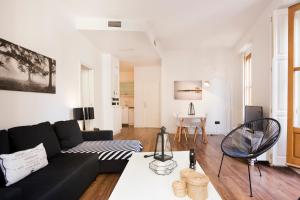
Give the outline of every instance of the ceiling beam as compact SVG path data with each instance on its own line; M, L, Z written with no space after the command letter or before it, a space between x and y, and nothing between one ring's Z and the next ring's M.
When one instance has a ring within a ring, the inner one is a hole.
M87 30L94 31L92 30L103 31L125 31L140 32L144 32L149 40L149 41L151 45L157 52L160 57L162 57L162 51L158 41L156 40L154 35L151 31L149 27L144 22L135 20L114 19L98 18L81 18L76 20L76 25L75 25L77 30ZM108 25L109 21L120 21L121 23L121 27L109 27Z

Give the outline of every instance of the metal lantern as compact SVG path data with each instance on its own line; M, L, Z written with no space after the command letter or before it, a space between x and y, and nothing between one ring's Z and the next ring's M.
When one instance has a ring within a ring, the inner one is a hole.
M153 155L154 159L153 161L149 163L149 168L154 172L159 175L167 175L171 173L177 166L177 162L173 160L173 155L171 146L170 142L170 138L168 133L166 133L166 129L165 127L161 127L161 131L157 135L156 142L155 151Z
M165 127L161 127L160 131L161 132L157 134L155 150L154 155L154 159L164 162L172 159L173 157L172 149L171 146L170 141L170 137L168 133L166 133L166 129Z

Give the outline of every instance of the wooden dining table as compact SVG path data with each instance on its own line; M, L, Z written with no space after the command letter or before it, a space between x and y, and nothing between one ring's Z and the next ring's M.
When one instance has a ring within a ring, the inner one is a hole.
M178 138L178 142L182 141L181 140L181 136L183 132L184 126L185 123L187 122L199 120L199 124L197 127L197 125L195 126L194 137L194 142L196 142L196 138L198 133L198 127L201 128L202 134L202 140L204 144L208 143L208 140L206 130L206 122L207 118L205 115L197 114L193 115L183 114L176 114L177 121L178 119L179 121L179 127L177 127L177 131L174 139L176 140L177 136ZM186 139L187 141L187 138Z

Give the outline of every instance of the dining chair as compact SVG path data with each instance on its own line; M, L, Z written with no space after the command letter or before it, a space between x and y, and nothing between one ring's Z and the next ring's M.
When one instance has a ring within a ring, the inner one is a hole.
M194 143L196 143L196 140L199 132L199 130L202 135L202 138L204 143L208 143L207 142L206 136L203 135L205 131L206 122L208 114L205 114L205 117L199 118L193 120L194 136Z
M174 142L178 136L178 141L179 143L181 141L181 137L183 133L187 142L188 140L187 135L189 134L189 130L188 130L189 128L187 120L183 118L179 118L179 114L177 113L175 114L176 118L176 126L177 128L176 133L174 138Z

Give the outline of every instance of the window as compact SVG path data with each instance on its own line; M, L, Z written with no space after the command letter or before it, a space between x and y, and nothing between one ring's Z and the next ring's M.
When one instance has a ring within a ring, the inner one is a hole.
M289 15L288 39L289 43L288 44L288 119L287 148L287 161L288 165L299 167L300 165L300 102L300 41L300 3L289 7Z
M243 70L243 100L244 106L253 104L252 103L252 57L251 53L244 55Z

